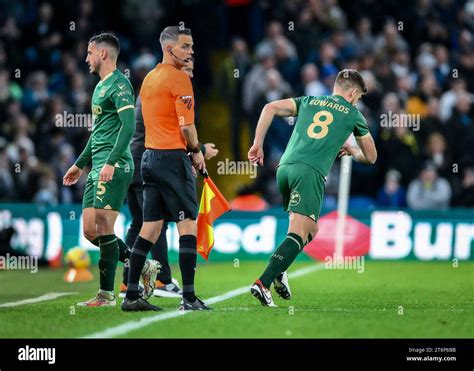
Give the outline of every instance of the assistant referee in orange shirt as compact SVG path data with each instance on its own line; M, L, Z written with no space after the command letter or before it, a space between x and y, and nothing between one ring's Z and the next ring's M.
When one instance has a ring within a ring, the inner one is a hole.
M205 171L205 161L194 123L194 97L192 85L189 76L180 69L191 60L193 53L193 41L190 29L171 26L164 29L160 36L160 42L163 52L163 61L145 76L140 92L145 130L145 151L142 158L141 167L144 189L143 224L132 250L130 260L130 269L126 296L121 308L125 311L161 310L160 308L149 303L139 296L139 277L147 255L158 238L165 220L176 222L179 235L179 264L182 276L183 296L179 310L206 310L211 309L195 295L194 282L197 256L196 223L198 209L195 178L192 169L193 164L200 171ZM193 152L193 163L187 155L187 151Z

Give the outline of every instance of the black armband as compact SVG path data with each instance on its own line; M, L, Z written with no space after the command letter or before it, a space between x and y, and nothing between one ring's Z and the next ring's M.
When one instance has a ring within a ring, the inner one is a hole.
M193 153L197 153L201 151L201 144L199 141L194 148L191 148L191 152Z

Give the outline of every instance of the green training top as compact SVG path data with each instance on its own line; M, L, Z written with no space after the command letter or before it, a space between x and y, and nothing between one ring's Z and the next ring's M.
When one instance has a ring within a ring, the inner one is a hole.
M356 108L339 95L330 96L304 96L292 99L296 105L296 113L298 118L286 149L280 160L280 164L304 163L312 167L324 176L327 176L332 165L338 154L340 149L352 132L358 139L370 135L366 119Z
M86 147L76 162L77 167L83 168L92 158L92 168L102 167L106 163L113 166L130 170L134 170L134 165L130 149L130 140L135 130L134 109L134 91L127 77L117 69L99 81L96 86L92 98L93 130Z

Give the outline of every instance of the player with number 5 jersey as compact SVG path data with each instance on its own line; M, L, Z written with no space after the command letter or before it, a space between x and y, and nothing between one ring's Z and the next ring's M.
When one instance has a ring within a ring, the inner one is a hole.
M125 262L130 258L130 250L124 242L115 235L114 225L127 194L128 187L133 177L134 165L130 149L130 140L135 130L134 107L134 92L128 78L117 69L117 60L120 50L119 40L113 34L104 33L94 36L89 40L86 61L91 73L100 77L92 96L93 130L85 148L75 163L68 170L63 178L63 185L70 186L77 183L85 166L92 161L92 168L88 175L83 197L82 215L84 237L100 249L99 267L100 277L100 289L92 299L78 303L79 306L91 307L116 306L114 287L115 274L118 261ZM143 297L149 297L153 292L155 279L160 267L157 261L147 260L141 272L144 288Z
M292 298L286 271L299 254L318 232L318 220L323 198L325 178L338 155L352 155L356 161L373 164L376 160L377 155L374 143L369 131L366 119L356 107L357 102L367 91L365 83L360 73L355 70L343 70L337 75L332 96L305 96L271 102L264 107L257 126L254 143L248 154L249 160L257 165L263 165L263 141L274 116L298 116L293 132L286 149L280 161L277 173L277 183L283 199L283 207L289 214L289 227L287 236L271 257L267 268L251 288L251 292L263 305L274 306L270 289L273 282L276 292L285 300ZM358 146L353 146L346 142L351 134L355 136Z

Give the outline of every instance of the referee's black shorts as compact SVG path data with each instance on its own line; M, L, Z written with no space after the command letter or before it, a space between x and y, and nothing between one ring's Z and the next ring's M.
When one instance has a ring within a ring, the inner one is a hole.
M191 161L184 150L166 150L146 149L142 156L141 169L143 180L143 221L154 221L163 220L175 222L179 222L188 218L196 220L198 211L196 187L196 179L193 174Z

